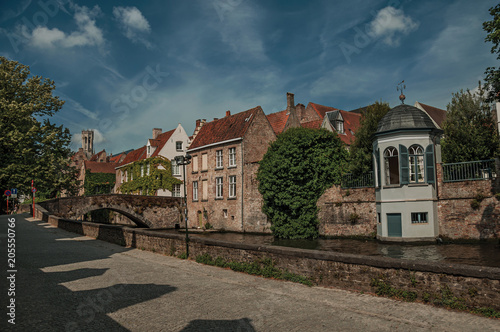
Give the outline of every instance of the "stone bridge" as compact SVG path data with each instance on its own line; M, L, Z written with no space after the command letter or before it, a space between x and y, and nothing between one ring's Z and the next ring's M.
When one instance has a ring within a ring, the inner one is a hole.
M172 228L181 222L181 198L175 197L111 194L107 195L83 196L61 198L45 201L38 204L45 209L51 214L67 219L77 220L87 213L93 211L106 209L117 212L127 217L140 227L157 228Z

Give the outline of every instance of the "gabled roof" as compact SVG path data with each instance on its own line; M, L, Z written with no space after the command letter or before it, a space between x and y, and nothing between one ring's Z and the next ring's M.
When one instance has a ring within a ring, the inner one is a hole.
M442 124L446 117L446 111L444 110L418 102L415 102L415 107L419 108L425 111L431 118L439 127L440 128L442 128Z
M278 135L283 132L284 129L290 114L286 111L288 110L285 110L278 112L267 115L267 118L271 125L276 135Z
M111 159L109 161L113 163L115 163L119 162L120 158L124 155L123 153L116 155L115 155L109 158Z
M84 166L85 170L90 170L91 173L110 173L114 174L116 165L115 163L105 162L88 161L84 161Z
M340 115L343 120L344 133L337 133L339 137L345 144L350 145L354 142L355 138L355 134L360 125L361 114L355 113L339 110L335 110L337 111L327 112L324 121L328 121L330 124L332 129L336 132L336 127L334 122L338 119Z
M146 159L146 146L144 146L140 148L128 153L124 160L117 166L115 163L115 167L118 167L137 161L141 160Z
M102 154L105 154L105 150L103 150L95 154L91 157L90 161L96 161L100 158Z
M326 113L328 112L337 111L338 109L331 107L318 104L317 104L310 102L308 106L310 105L316 112L320 117L322 119L324 118Z
M320 129L322 124L323 120L319 119L321 120L315 120L303 123L301 123L301 127L305 128L316 129Z
M199 132L190 146L189 150L234 139L241 138L244 136L251 123L259 111L262 112L262 108L258 105L257 107L232 115L206 123L202 126Z
M154 157L158 155L161 150L168 141L175 131L177 129L173 129L173 130L168 131L161 134L154 140L150 140L150 142L154 143L156 145L151 144L151 146L155 146L156 150L151 154L151 157Z

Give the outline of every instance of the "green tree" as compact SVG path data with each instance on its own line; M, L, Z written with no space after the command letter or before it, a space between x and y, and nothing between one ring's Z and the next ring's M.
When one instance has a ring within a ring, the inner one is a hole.
M490 15L494 17L491 21L487 21L483 23L483 29L488 33L484 40L487 42L492 42L493 44L491 51L492 54L497 54L497 59L500 59L500 4L495 5L497 6L489 8ZM485 72L486 76L485 80L486 84L489 91L487 97L487 102L500 101L500 68L492 67L488 67Z
M464 92L463 90L453 95L451 102L447 106L447 116L443 123L444 137L442 141L442 157L444 162L448 163L480 160L484 160L492 158L498 153L499 144L498 135L492 115L490 105L486 100L486 93L480 83L478 92L474 93L468 90Z
M69 148L71 137L69 130L51 123L49 118L61 109L64 102L57 97L52 95L55 86L53 81L37 76L30 76L29 67L0 56L0 156L0 190L18 188L20 194L30 194L31 180L35 180L35 185L39 190L36 196L49 198L64 189L75 192L77 182L75 174L76 170L68 165L71 152Z
M264 200L263 211L268 217L272 224L271 229L276 237L292 239L303 238L314 238L318 237L317 201L327 188L340 182L342 169L345 165L347 158L347 151L337 135L326 130L315 130L303 128L292 128L279 135L277 140L270 145L260 164L257 176L259 183L259 190Z
M373 160L372 156L373 144L373 135L376 133L379 122L382 118L390 109L389 104L385 102L378 101L368 107L367 109L362 115L360 126L356 132L355 139L350 148L350 160L349 171L356 175L360 175L369 172L373 170Z

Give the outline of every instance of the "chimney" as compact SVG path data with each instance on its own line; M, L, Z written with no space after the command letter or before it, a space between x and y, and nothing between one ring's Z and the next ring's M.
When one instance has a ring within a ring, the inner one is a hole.
M292 93L287 92L287 112L290 112L292 108L296 107L295 106L294 101L294 94Z
M160 128L153 128L152 135L152 139L156 139L162 132L162 129Z
M217 121L218 119L219 118L214 118L214 121Z
M226 111L226 117L228 117L232 114L231 113L230 110Z

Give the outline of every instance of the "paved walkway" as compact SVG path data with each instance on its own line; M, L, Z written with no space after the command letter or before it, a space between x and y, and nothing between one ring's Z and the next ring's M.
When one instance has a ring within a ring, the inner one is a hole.
M16 216L16 316L15 330L24 331L292 331L500 331L500 321L415 303L408 303L340 290L305 286L294 283L270 280L166 256L118 246L67 232L38 221L34 221L25 214ZM2 251L2 274L6 272L6 234L7 216L0 216L0 243ZM3 276L0 331L11 330L6 313L7 300L4 295L8 287Z

